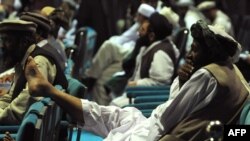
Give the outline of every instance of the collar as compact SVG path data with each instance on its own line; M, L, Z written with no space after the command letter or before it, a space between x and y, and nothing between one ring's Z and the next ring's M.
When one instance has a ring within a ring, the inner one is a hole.
M49 42L48 41L48 40L45 39L43 40L38 43L37 44L38 47L42 47Z
M153 42L150 46L146 48L142 55L145 55L146 54L157 45L162 42L160 41L162 40L158 40L158 41Z

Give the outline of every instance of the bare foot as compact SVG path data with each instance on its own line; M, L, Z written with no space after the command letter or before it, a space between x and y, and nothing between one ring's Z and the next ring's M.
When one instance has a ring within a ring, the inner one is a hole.
M27 80L29 89L29 93L34 96L45 96L43 97L49 96L54 88L43 76L39 71L33 58L31 57L29 57L27 61L27 63L25 67L25 76Z
M9 132L5 132L5 137L4 135L3 141L15 141L11 136Z

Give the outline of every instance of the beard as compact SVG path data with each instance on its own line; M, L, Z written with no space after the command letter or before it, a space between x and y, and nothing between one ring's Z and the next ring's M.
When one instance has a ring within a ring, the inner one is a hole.
M145 46L148 47L151 43L148 37L148 34L142 36L138 39L137 43L141 46Z
M197 70L207 65L208 65L213 62L213 59L211 58L213 58L210 53L204 53L202 54L197 58L193 60L194 68L194 70Z

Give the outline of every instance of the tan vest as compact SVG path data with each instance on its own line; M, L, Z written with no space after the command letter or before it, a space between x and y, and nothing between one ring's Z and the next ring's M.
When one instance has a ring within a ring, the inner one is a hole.
M236 124L243 106L243 105L247 98L249 93L248 90L248 86L245 80L240 72L237 67L232 65L233 64L225 65L211 64L204 67L206 69L214 76L218 83L218 89L217 93L211 102L207 106L185 118L172 129L169 134L177 138L188 141L203 141L208 137L205 131L206 127L210 121L214 120L218 120L225 124ZM160 140L162 141L168 141L173 140L167 135Z

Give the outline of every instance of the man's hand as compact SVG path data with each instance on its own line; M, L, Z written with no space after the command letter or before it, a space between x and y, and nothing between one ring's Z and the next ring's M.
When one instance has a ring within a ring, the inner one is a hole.
M179 68L177 73L178 73L180 85L182 86L188 79L189 81L189 77L190 78L192 74L194 69L192 61L188 59L187 58L185 64L184 64Z

